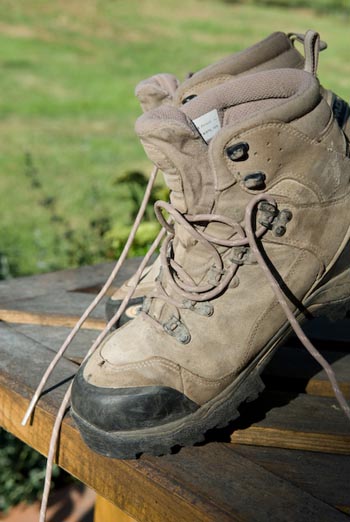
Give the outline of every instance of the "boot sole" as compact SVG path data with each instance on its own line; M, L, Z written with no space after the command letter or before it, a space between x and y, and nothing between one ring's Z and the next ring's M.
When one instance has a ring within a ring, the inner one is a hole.
M203 405L191 414L178 420L156 427L127 431L107 432L96 427L82 418L71 408L73 418L77 425L86 444L96 452L111 458L126 459L136 458L143 453L158 455L168 454L176 446L191 446L204 440L206 432L211 429L223 427L240 416L238 409L244 402L249 402L257 398L265 387L260 375L278 347L283 343L291 332L291 326L287 322L278 333L269 342L233 382L217 396ZM314 302L315 293L306 301L305 306L313 316L326 316L332 319L343 319L350 308L350 296L342 299L323 304ZM304 322L306 318L300 312L297 318L299 322Z

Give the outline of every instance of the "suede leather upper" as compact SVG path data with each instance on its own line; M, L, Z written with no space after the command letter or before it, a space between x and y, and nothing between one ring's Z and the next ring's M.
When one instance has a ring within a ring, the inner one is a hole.
M322 98L318 81L310 73L289 69L283 72L275 71L259 73L231 81L228 87L217 86L187 103L182 109L163 106L147 113L138 120L136 129L150 159L163 170L173 206L184 216L205 213L219 214L244 225L246 206L257 193L273 196L280 210L287 209L292 216L284 235L278 238L271 229L263 236L262 247L276 277L282 284L294 310L320 287L329 267L335 264L349 241L350 227L350 161L347 155L347 142L328 105ZM208 402L228 385L285 325L286 319L269 284L264 278L261 267L251 259L239 267L236 276L222 293L210 301L214 311L212 315L204 316L190 309L166 302L155 290L151 296L149 309L111 335L88 361L83 376L90 385L113 389L143 386L161 386L174 388L197 404ZM213 264L213 255L177 222L172 248L174 261L199 285L221 276ZM211 110L214 105L218 109L222 128L207 145L193 123L204 106ZM186 326L192 338L186 345L164 331L164 324L175 315ZM232 238L233 230L219 222L206 224L194 225L214 237L226 239ZM249 143L248 158L239 162L231 161L227 154L227 147L238 142ZM265 186L256 190L245 187L245 176L255 172L264 172ZM226 271L232 263L233 249L218 247ZM176 300L182 300L166 279L163 271L160 278L166 294ZM332 300L332 284L328 282L327 300ZM268 90L269 84L279 87Z

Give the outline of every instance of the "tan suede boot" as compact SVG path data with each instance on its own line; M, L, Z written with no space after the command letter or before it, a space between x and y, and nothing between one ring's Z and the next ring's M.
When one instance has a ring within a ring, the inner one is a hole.
M294 46L295 41L299 41L304 47L304 54L308 63L308 67L312 67L312 40L317 33L309 30L306 34L301 34L276 32L253 46L241 52L233 54L193 74L181 84L176 77L170 74L159 74L139 83L135 92L145 112L164 104L180 107L189 100L212 87L231 80L235 77L258 71L282 68L303 68L306 60ZM154 287L154 281L159 271L159 260L154 267L149 267L145 270L132 299L116 326L120 326L129 320L134 318L140 312L144 296ZM346 103L332 92L322 89L322 93L331 107L341 127L349 126L350 109ZM133 282L132 278L119 288L115 289L106 304L106 316L108 321L115 315ZM321 41L320 48L325 49L327 44Z
M257 44L241 52L232 54L194 74L181 84L174 75L165 73L155 75L139 83L135 89L135 93L139 100L144 113L163 104L180 106L193 97L215 85L229 80L238 75L247 74L253 70L263 70L279 68L304 68L304 58L294 47L295 35L290 35L280 32L275 32ZM129 320L135 318L141 308L143 298L154 286L154 281L159 271L159 261L157 261L154 268L148 267L144 272L132 299L128 307L116 326L120 326ZM109 321L115 314L133 282L132 278L120 287L116 289L106 304L106 316Z
M347 141L321 91L317 79L309 72L286 69L261 72L232 80L203 93L179 108L163 106L147 113L137 121L136 130L150 159L163 171L171 193L171 203L158 202L156 209L159 220L168 232L161 251L161 271L154 289L145 301L141 315L108 337L78 372L72 389L72 413L87 444L96 451L112 457L131 458L143 451L161 455L176 445L188 445L202 440L207 429L226 424L238 415L237 409L242 402L254 398L263 386L259 374L275 350L290 332L290 326L285 314L291 313L301 323L314 314L344 315L350 303L349 239L350 235L350 163ZM162 210L167 210L171 220L170 225L162 217Z

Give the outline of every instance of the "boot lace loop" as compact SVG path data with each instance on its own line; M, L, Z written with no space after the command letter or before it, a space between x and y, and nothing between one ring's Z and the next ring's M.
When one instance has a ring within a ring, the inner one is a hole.
M229 218L218 214L182 214L169 203L158 200L155 204L155 214L161 225L167 230L168 234L164 241L160 251L162 266L166 280L177 295L186 300L201 302L213 299L229 286L237 271L239 264L232 261L230 266L225 268L222 254L218 250L215 245L229 248L242 247L249 247L249 241L243 228L240 224ZM175 260L173 256L173 242L175 235L175 223L184 228L193 239L201 243L213 257L213 264L217 277L217 281L210 280L205 284L195 284L192 278ZM232 230L231 239L224 239L212 236L199 228L201 224L208 224L215 222L227 226ZM168 296L164 290L156 296L170 303L183 308L183 303L175 301ZM260 238L267 230L266 226L261 225L255 232L256 237ZM167 223L162 213L162 209L172 217L172 224ZM158 288L163 285L158 281Z

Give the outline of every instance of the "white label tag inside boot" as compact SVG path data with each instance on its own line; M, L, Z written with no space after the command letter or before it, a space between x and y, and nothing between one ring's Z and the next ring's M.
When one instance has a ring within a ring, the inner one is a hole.
M215 109L193 120L193 122L205 141L209 142L221 128L218 111Z

